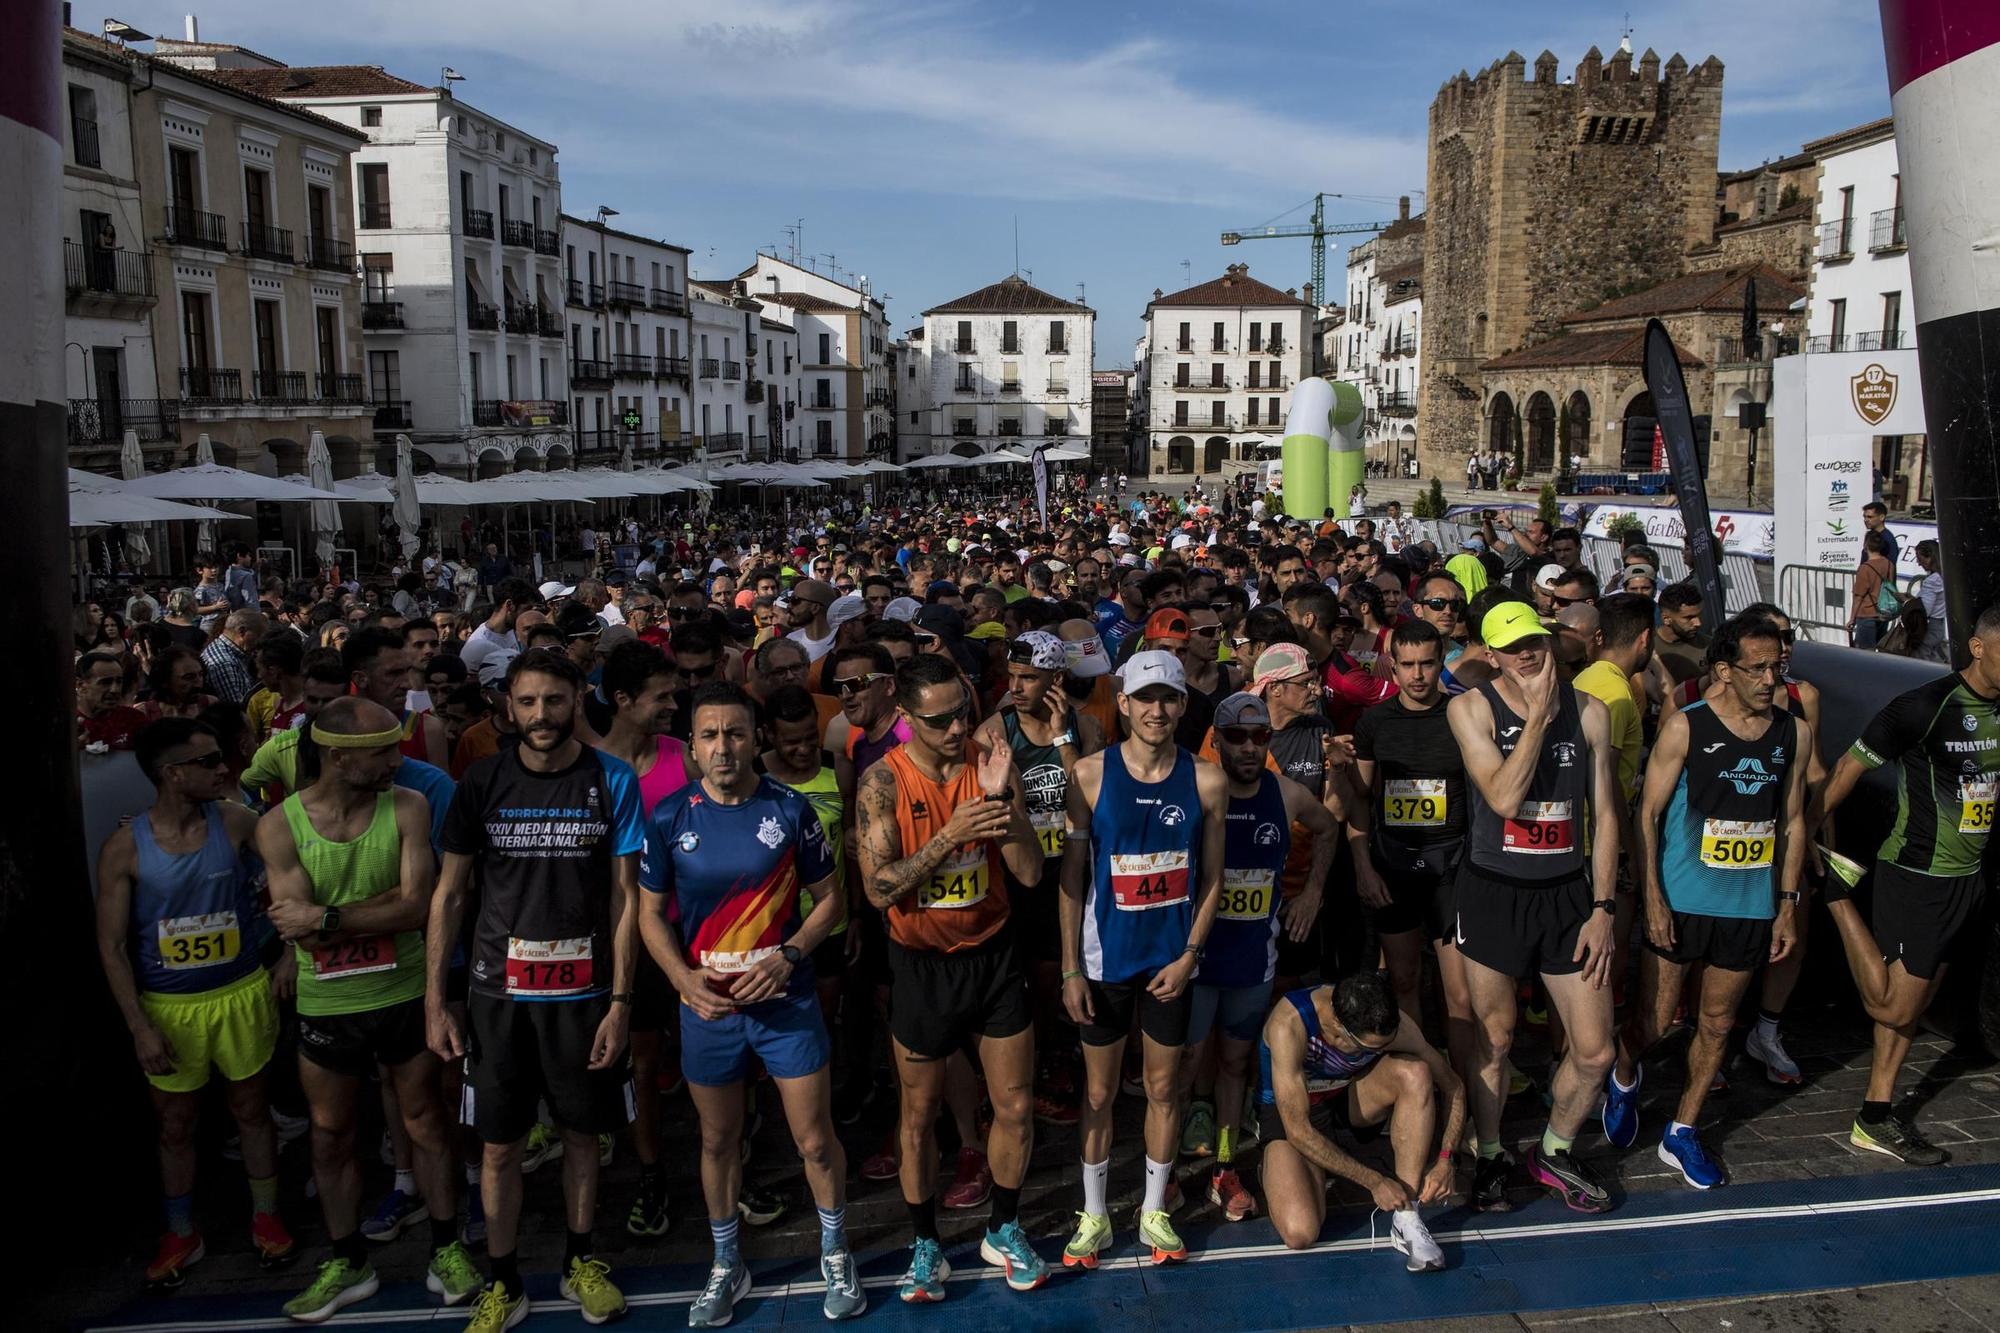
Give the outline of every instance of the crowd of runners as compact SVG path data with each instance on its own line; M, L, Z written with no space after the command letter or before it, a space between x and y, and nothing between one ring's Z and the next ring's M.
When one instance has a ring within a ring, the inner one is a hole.
M938 1208L988 1210L978 1257L1026 1293L1060 1268L1095 1269L1124 1234L1156 1265L1188 1257L1174 1218L1186 1180L1232 1221L1265 1214L1287 1247L1316 1244L1336 1178L1369 1196L1413 1273L1444 1267L1423 1217L1451 1201L1499 1211L1536 1186L1583 1213L1613 1208L1604 1159L1645 1139L1693 1189L1724 1185L1729 1169L1697 1126L1733 1031L1774 1083L1800 1082L1782 1027L1821 895L1876 1037L1851 1143L1920 1166L1946 1158L1894 1104L1897 1075L1956 935L1977 909L2000 775L2000 607L1970 630L1971 665L1890 701L1843 754L1822 756L1818 691L1791 672L1792 624L1771 604L1707 625L1697 589L1658 583L1653 553L1632 547L1616 589L1584 567L1575 531L1490 525L1463 550L1437 551L1391 514L1302 524L1227 497L1065 498L1044 526L1030 502L909 510L847 502L789 522L720 508L591 548L573 586L427 559L387 584L285 584L239 559L138 617L175 631L97 640L77 661L79 744L132 754L157 795L104 845L96 878L99 951L156 1109L166 1226L146 1279L171 1288L206 1250L193 1210L198 1114L219 1079L251 1197L250 1243L274 1267L299 1253L279 1209L279 1142L308 1128L273 1110L272 1083L295 1079L309 1113L312 1184L328 1240L284 1314L318 1322L378 1291L371 1244L428 1229L427 1287L492 1333L529 1314L518 1251L525 1172L557 1165L568 1233L558 1289L593 1324L626 1309L592 1237L604 1210L641 1238L669 1230L661 1100L683 1086L698 1119L700 1196L715 1258L688 1323L719 1328L752 1286L738 1234L784 1207L744 1178L759 1108L781 1110L818 1217L826 1317L859 1316L869 1303L844 1224L851 1180L895 1181L909 1212L904 1303L942 1302L950 1292ZM1893 766L1899 802L1864 917L1831 827L1869 769ZM1030 1234L1019 1201L1037 1133L1077 1137L1075 1226L1066 1237ZM1553 1053L1544 1130L1524 1143L1502 1137L1502 1105L1530 1085L1509 1057L1525 1009L1544 1011ZM1111 1213L1114 1109L1122 1089L1143 1099L1143 1193L1135 1215ZM1650 1048L1689 1028L1673 1119L1642 1126L1637 1092ZM396 1182L386 1199L363 1197L362 1099L381 1099ZM840 1134L880 1097L897 1099L894 1134L851 1164ZM634 1195L600 1203L600 1165L625 1140L641 1164Z

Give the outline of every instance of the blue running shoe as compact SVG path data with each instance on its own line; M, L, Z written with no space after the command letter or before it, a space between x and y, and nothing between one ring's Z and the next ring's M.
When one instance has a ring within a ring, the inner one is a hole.
M1003 1268L1007 1283L1012 1290L1022 1292L1033 1290L1047 1282L1049 1275L1048 1266L1035 1250L1017 1220L1011 1220L996 1231L988 1231L981 1241L980 1256L987 1262Z
M1613 1146L1622 1149L1631 1147L1636 1141L1639 1129L1638 1091L1642 1082L1643 1070L1636 1066L1633 1086L1628 1089L1620 1087L1616 1079L1615 1069L1606 1077L1601 1118L1604 1135Z
M406 1227L412 1225L427 1212L427 1208L420 1198L413 1197L398 1189L392 1189L372 1215L360 1225L361 1235L371 1242L384 1243L395 1240Z
M952 1270L944 1258L938 1241L920 1238L913 1243L911 1265L899 1283L898 1294L903 1303L915 1304L940 1302L946 1298L945 1283Z
M1658 1148L1658 1157L1662 1162L1679 1170L1687 1184L1697 1189L1705 1190L1726 1184L1726 1176L1721 1166L1710 1157L1693 1128L1668 1129Z
M820 1267L825 1286L822 1311L827 1320L839 1320L857 1317L866 1311L868 1303L851 1251L844 1248L821 1256Z

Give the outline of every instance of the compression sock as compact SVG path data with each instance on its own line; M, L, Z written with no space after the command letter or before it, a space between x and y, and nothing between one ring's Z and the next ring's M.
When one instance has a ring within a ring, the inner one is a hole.
M1217 1134L1216 1156L1217 1164L1225 1166L1230 1165L1233 1159L1234 1143L1237 1130L1232 1126L1219 1127Z
M254 1215L272 1215L278 1211L278 1178L274 1175L266 1178L249 1178L248 1183L252 1201Z
M934 1195L918 1203L906 1203L915 1238L921 1240L939 1241L936 1220L936 1200Z
M195 1234L192 1216L192 1193L175 1196L167 1196L164 1200L165 1223L169 1232L183 1237Z
M458 1239L457 1219L454 1215L442 1218L432 1215L429 1219L429 1227L431 1235L431 1248L434 1253L452 1244Z
M822 1256L848 1248L844 1230L846 1208L843 1204L833 1209L816 1208L820 1225L820 1243Z
M593 1253L592 1232L587 1227L584 1231L567 1230L564 1262L565 1271L576 1260L590 1258Z
M1082 1163L1082 1169L1085 1205L1084 1211L1096 1217L1108 1217L1107 1195L1109 1159L1099 1163Z
M1007 1223L1015 1221L1018 1217L1020 1187L1009 1188L996 1185L991 1188L989 1231L996 1232L1002 1229Z
M358 1229L344 1237L336 1238L331 1241L331 1248L335 1257L346 1261L352 1270L358 1271L368 1266L365 1243Z
M1500 1158L1505 1154L1501 1141L1491 1141L1480 1139L1477 1143L1477 1154L1480 1160L1488 1160Z
M509 1292L517 1296L523 1294L523 1289L517 1251L503 1255L489 1254L490 1275L492 1282L503 1287Z
M713 1266L735 1268L740 1262L738 1243L740 1215L733 1211L726 1219L709 1219L714 1252Z
M1860 1122L1866 1125L1880 1125L1889 1118L1891 1103L1887 1101L1863 1101L1859 1117Z
M1164 1163L1156 1162L1149 1157L1145 1160L1146 1182L1142 1211L1161 1211L1165 1209L1169 1184L1172 1180L1173 1167L1171 1162Z
M1567 1151L1573 1144L1573 1138L1559 1136L1550 1127L1545 1129L1541 1138L1540 1151L1545 1155Z

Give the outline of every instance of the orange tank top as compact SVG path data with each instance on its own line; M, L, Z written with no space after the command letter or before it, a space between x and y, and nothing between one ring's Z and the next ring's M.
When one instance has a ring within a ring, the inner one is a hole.
M1009 908L998 846L990 841L960 845L949 851L917 891L889 907L885 914L890 938L905 948L946 953L972 948L988 940L1007 923ZM960 803L985 799L976 774L981 748L968 740L965 763L950 783L941 785L922 773L902 746L888 751L880 761L891 769L898 787L896 815L904 855L912 854L943 829Z

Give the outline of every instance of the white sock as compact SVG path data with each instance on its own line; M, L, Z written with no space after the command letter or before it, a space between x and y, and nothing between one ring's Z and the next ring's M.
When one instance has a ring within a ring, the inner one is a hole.
M1678 1121L1671 1121L1666 1132L1670 1136L1681 1131L1693 1132L1693 1127Z
M418 1194L418 1189L413 1170L396 1169L394 1177L394 1189L402 1192L408 1197L414 1198Z
M481 1184L481 1167L477 1165L466 1165L464 1169L464 1178L467 1184L476 1187Z
M1085 1205L1084 1211L1096 1217L1108 1217L1107 1193L1109 1158L1102 1162L1093 1164L1086 1162L1082 1164Z
M1146 1160L1146 1185L1142 1211L1160 1211L1165 1209L1168 1190L1172 1177L1173 1167L1171 1163L1154 1162L1149 1156Z
M1618 1079L1614 1068L1611 1075L1612 1081L1621 1091L1631 1091L1639 1087L1640 1077L1637 1066L1635 1064L1635 1073L1633 1081L1629 1084Z

